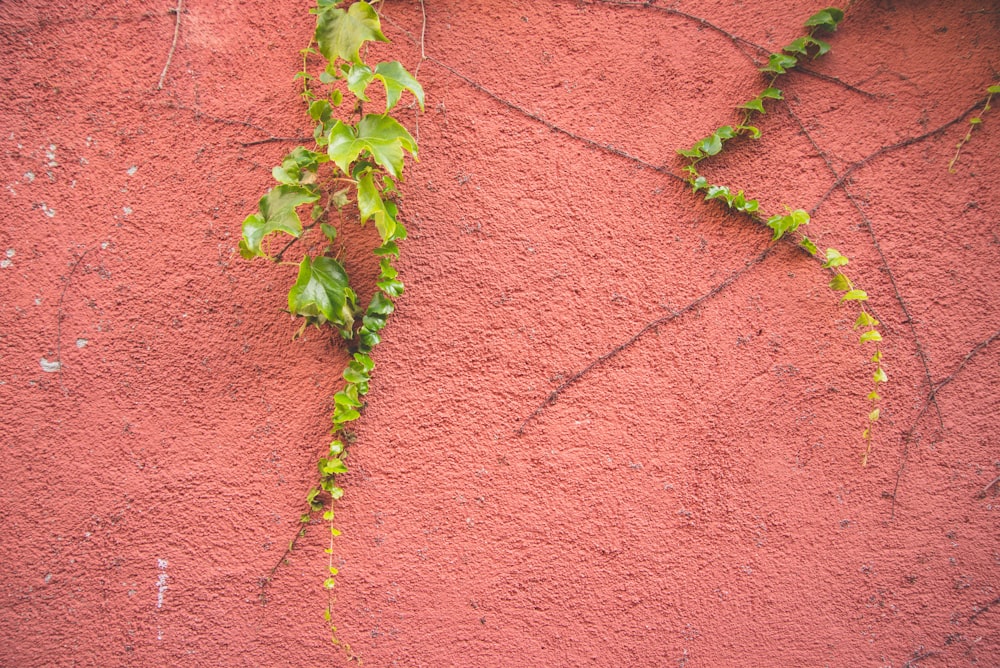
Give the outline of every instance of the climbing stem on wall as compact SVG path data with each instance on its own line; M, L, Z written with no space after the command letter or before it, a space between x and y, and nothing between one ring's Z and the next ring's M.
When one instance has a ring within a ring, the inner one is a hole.
M804 23L808 32L769 56L767 63L759 70L766 76L767 84L756 96L738 107L739 119L735 125L723 125L688 148L676 151L688 161L683 169L687 181L695 193L703 194L705 200L718 202L771 230L773 240L790 239L811 256L819 256L819 250L813 241L799 231L811 220L806 210L786 208L785 212L768 216L761 211L759 201L748 197L743 190L734 191L729 186L713 184L699 172L699 163L723 152L727 142L742 137L758 140L762 132L753 122L755 116L765 116L767 101L783 99L782 91L775 85L780 77L797 66L803 58L822 56L830 50L830 44L819 38L818 34L834 32L845 14L841 9L830 7L814 14ZM848 258L832 247L824 252L822 266L833 275L829 283L831 289L842 294L840 300L856 304L859 312L854 327L860 331L859 342L875 347L870 361L873 366L872 389L866 397L870 405L862 435L864 446L861 463L867 465L872 446L875 426L880 417L879 386L888 380L883 364L882 337L877 328L880 323L866 310L867 293L855 286L843 269L849 262Z
M956 153L949 163L948 168L952 174L956 171L954 168L964 146L971 140L972 134L974 129L983 122L983 117L991 108L992 95L1000 93L1000 85L992 85L987 88L987 99L980 114L969 119L969 126L966 133L956 146Z
M348 427L361 417L375 364L372 354L404 288L394 264L407 231L399 216L399 184L403 179L405 153L417 158L417 142L392 113L404 92L414 97L422 110L425 96L420 83L397 61L369 63L362 56L369 42L386 42L376 9L367 2L317 1L315 35L302 53L304 67L294 76L303 80L302 96L315 123L313 148L296 147L271 172L277 184L260 199L257 211L243 220L240 253L246 259L261 257L283 265L285 253L309 235L313 238L297 263L298 274L287 295L288 312L301 321L296 338L309 327L332 328L353 354L343 373L344 386L333 395L332 439L318 462L318 484L305 496L309 509L300 520L306 524L314 512L321 512L329 527L327 571L323 584L329 595L324 617L329 622L334 642L339 643L332 621L333 592L338 572L333 559L334 538L340 534L334 524L334 503L345 494L336 479L349 471L345 462L354 435ZM374 224L380 241L372 250L380 265L376 289L366 305L361 306L335 244L344 221ZM364 113L371 83L380 82L385 106L376 113ZM323 69L314 75L308 68L309 55L322 57ZM275 235L290 238L277 253L271 254L270 244ZM345 115L336 113L348 95L355 100ZM307 206L311 222L304 225L299 212ZM336 211L336 225L331 219L331 211Z

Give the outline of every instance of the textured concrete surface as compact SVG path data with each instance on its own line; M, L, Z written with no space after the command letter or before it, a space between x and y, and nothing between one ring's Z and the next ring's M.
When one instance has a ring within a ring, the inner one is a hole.
M678 181L580 137L677 173L675 151L734 119L733 108L761 88L752 46L660 9L565 1L426 0L426 56L419 70L429 103L418 124L422 161L408 167L403 214L411 232L399 264L408 289L386 331L339 511L337 624L353 651L370 666L1000 666L1000 489L986 487L1000 472L1000 340L979 346L1000 330L1000 108L987 113L951 175L946 168L973 108L1000 71L1000 13L989 2L856 2L814 72L857 87L798 72L781 81L788 100L761 120L762 140L738 145L702 171L713 180L745 188L769 211L818 205L808 234L852 257L850 268L883 322L889 383L871 464L858 466L869 369L850 327L855 312L838 304L818 266L784 245L705 301L587 373L518 433L518 428L560 383L653 321L707 294L769 245L767 232L695 199ZM81 2L68 6L27 0L0 4L0 216L0 666L299 666L347 664L324 630L324 526L313 525L260 604L260 584L293 534L321 452L345 351L317 332L293 343L294 325L281 311L295 269L242 261L235 252L240 223L270 184L270 169L294 142L246 143L310 132L292 78L311 30L308 3L186 1L165 87L156 88L174 34L173 2ZM820 3L687 0L670 5L772 51L793 40ZM383 4L389 46L372 47L377 57L420 63L421 3L399 0ZM373 268L362 252L368 230L349 235L348 269L363 282ZM939 133L873 157L824 199L836 176L879 149L932 131ZM927 373L940 390L929 411Z

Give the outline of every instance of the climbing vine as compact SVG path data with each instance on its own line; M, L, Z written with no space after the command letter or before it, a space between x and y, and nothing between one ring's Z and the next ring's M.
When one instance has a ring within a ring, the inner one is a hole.
M298 274L287 295L288 312L301 321L296 337L310 327L331 327L346 343L353 355L342 375L345 385L333 395L332 440L318 463L319 483L306 494L309 511L301 517L303 524L317 511L329 525L328 572L322 585L329 592L324 617L330 624L333 641L339 643L332 621L333 591L338 573L333 561L333 540L340 534L334 523L334 503L344 495L336 479L347 471L348 446L355 439L349 425L359 419L375 365L372 353L404 287L393 261L399 254L399 242L406 238L406 229L399 217L399 184L403 179L405 153L417 158L417 141L391 114L404 92L412 95L423 110L424 93L419 83L399 61L367 63L368 42L386 42L376 9L364 0L343 7L341 0L317 0L315 35L303 53L303 69L295 75L303 81L302 97L315 124L313 149L298 146L271 171L277 184L259 200L258 209L244 220L239 248L243 258L264 258L283 265L285 253L308 236L312 237L298 264ZM381 243L372 249L379 262L377 289L363 308L340 259L344 248L336 246L340 228L352 221L375 224ZM365 103L371 103L369 85L380 82L384 101L377 113L365 113ZM323 69L316 74L309 72L309 57L317 55L323 59ZM271 246L276 236L285 237L285 244L273 254ZM309 205L309 222L303 223L299 210ZM353 104L344 105L346 96L353 97Z
M987 98L982 110L978 116L974 116L969 119L969 126L966 133L957 144L956 149L956 153L949 163L948 168L951 173L955 172L954 166L958 160L964 145L970 141L975 127L983 122L982 118L985 113L991 109L991 102L994 94L1000 94L1000 85L992 85L987 88Z
M786 211L768 216L760 210L759 201L747 197L742 189L735 192L728 186L713 184L699 172L698 166L702 161L720 154L727 142L741 137L760 138L761 130L751 123L755 117L766 115L766 101L783 99L782 91L775 86L779 78L798 65L802 58L823 56L831 49L830 44L819 38L818 34L834 32L845 14L841 9L830 7L816 13L804 23L808 33L793 41L776 53L771 53L766 64L760 70L768 80L765 88L756 96L738 107L739 119L736 125L724 125L689 148L676 151L688 161L684 168L685 178L695 193L703 193L705 201L716 201L772 230L772 241L790 239L811 256L822 259L822 267L833 274L828 287L842 294L840 300L857 304L859 314L853 327L860 331L859 344L873 344L875 350L870 359L874 368L872 378L873 387L866 397L870 404L862 436L865 446L861 459L862 466L866 465L871 450L875 426L880 417L879 386L888 380L883 364L882 337L878 329L879 321L866 309L867 293L856 286L843 270L850 260L834 248L827 248L821 257L814 242L799 230L811 221L806 210L786 207Z

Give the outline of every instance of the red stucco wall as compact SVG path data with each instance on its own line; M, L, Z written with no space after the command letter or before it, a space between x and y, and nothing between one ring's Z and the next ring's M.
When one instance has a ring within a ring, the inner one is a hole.
M979 347L1000 329L1000 109L989 112L951 175L946 168L972 108L1000 69L1000 15L991 2L857 2L832 40L833 52L809 67L862 90L799 72L782 81L790 107L778 106L762 120L763 139L740 145L704 170L716 180L748 189L768 211L817 205L809 236L844 252L883 324L889 385L870 466L858 467L869 369L850 329L854 311L837 303L817 265L783 245L717 293L585 375L517 435L517 429L559 383L654 320L707 294L769 245L766 232L695 199L674 179L578 139L585 138L677 172L674 152L734 118L732 110L763 84L742 46L692 20L653 9L583 3L426 0L426 55L419 72L429 100L418 127L422 161L409 167L403 212L410 231L400 264L408 289L386 332L339 512L337 621L342 639L370 666L1000 666L1000 498L989 484L1000 472L1000 340ZM292 536L321 452L345 351L315 331L296 343L282 305L295 268L243 262L234 251L241 221L270 183L270 168L293 143L244 144L309 132L292 77L311 29L307 3L185 2L177 45L162 91L156 88L174 34L173 2L86 2L65 6L25 1L0 4L0 215L0 666L309 666L347 663L324 633L324 527L313 526L259 604L260 584ZM689 1L670 4L771 50L790 42L821 3ZM420 2L385 2L386 57L419 63ZM823 201L837 173L885 146L926 134L961 116L960 124L871 159ZM577 136L560 133L489 96L483 88ZM919 351L924 353L940 410L924 410L929 389ZM372 270L360 250L347 257L353 276Z

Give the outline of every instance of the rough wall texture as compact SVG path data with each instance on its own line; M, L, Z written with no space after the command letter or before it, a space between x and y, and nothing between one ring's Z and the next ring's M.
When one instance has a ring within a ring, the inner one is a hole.
M1000 497L990 483L1000 472L1000 340L981 346L1000 330L1000 108L987 114L952 175L946 167L972 109L1000 69L1000 12L991 2L857 2L813 71L853 85L797 72L782 82L788 99L760 122L765 136L704 168L714 180L747 188L769 211L817 205L809 235L846 253L884 325L890 383L871 465L858 467L869 370L850 328L854 312L837 304L816 264L782 245L719 292L583 376L517 434L517 429L559 383L655 320L709 293L769 245L767 233L694 198L676 181L580 137L676 172L674 152L734 118L732 108L760 89L753 48L682 16L646 7L563 1L426 0L425 61L419 67L429 106L418 122L422 161L410 167L403 213L411 231L400 264L408 290L387 330L340 509L338 616L341 636L369 666L459 666L903 666L1000 665ZM341 665L346 656L327 641L323 619L324 528L312 527L261 603L259 584L294 533L324 439L345 351L316 332L295 343L282 306L295 269L244 262L234 253L240 222L270 183L269 169L293 143L244 144L309 133L292 78L311 30L307 3L187 1L164 89L156 89L174 32L173 2L81 2L62 7L28 0L0 4L0 215L0 521L0 666ZM773 51L793 39L819 3L688 0L671 5ZM384 2L387 45L378 52L414 67L420 62L421 2ZM955 118L961 122L872 158L823 200L838 174L879 149L939 129ZM371 267L354 254L348 266L359 277ZM941 386L929 411L927 374Z

